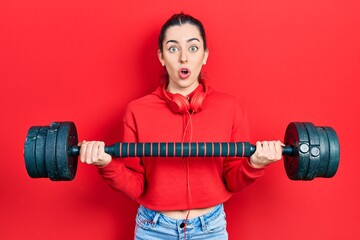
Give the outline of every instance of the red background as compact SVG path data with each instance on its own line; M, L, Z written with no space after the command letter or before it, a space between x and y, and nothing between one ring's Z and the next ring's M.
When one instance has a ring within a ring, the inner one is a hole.
M54 121L73 120L77 125L80 139L104 139L108 144L117 141L124 108L128 102L150 92L158 85L161 74L161 67L157 59L157 37L161 24L174 13L184 11L201 19L207 29L210 57L204 70L209 83L217 88L237 95L245 102L249 117L253 141L268 139L282 139L287 125L290 121L310 121L317 125L330 125L337 131L341 146L341 157L339 171L333 179L316 179L310 182L296 182L288 180L281 162L268 166L266 175L252 186L237 194L225 204L230 239L360 239L359 216L360 212L359 163L358 145L360 110L359 82L360 76L360 8L359 1L333 0L298 1L280 0L232 1L157 1L41 0L2 0L0 4L0 102L1 106L0 139L1 155L0 180L0 239L132 239L137 204L106 186L93 166L80 165L75 180L71 182L52 182L47 179L32 179L27 176L22 153L27 130L32 125L47 125Z

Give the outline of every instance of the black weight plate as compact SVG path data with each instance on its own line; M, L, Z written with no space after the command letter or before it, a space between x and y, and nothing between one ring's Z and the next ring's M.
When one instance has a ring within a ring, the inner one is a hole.
M315 178L317 174L319 168L320 158L320 147L319 149L320 141L318 131L312 123L306 122L308 123L303 123L307 131L309 139L310 147L309 162L309 166L308 171L306 175L306 180L311 180Z
M284 156L284 164L287 175L291 180L304 180L308 170L309 162L309 151L306 152L304 148L308 147L308 141L309 141L306 129L301 123L297 122L291 122L288 126L285 134L284 141L285 145L289 146L293 146L295 150L294 156ZM299 150L303 148L303 152Z
M55 181L59 179L57 168L56 159L56 145L58 129L60 125L60 123L54 122L50 124L47 135L45 153L45 158L46 168L48 173L48 177L53 181Z
M284 156L284 164L286 172L287 175L289 179L295 180L297 176L296 175L298 170L299 160L298 154L296 154L292 156ZM290 123L287 127L284 139L284 143L285 145L297 147L297 146L299 139L296 128L295 123Z
M328 137L329 142L329 146L330 154L329 163L327 171L324 177L329 178L333 177L336 173L339 165L340 155L340 147L338 138L336 133L334 129L330 127L323 127Z
M39 177L46 178L48 177L48 173L46 168L45 157L45 147L48 129L48 127L41 127L37 135L36 144L35 154L36 156L36 166L39 176Z
M298 170L298 163L299 157L298 159L298 154L297 154L293 156L284 156L284 165L288 178L293 180L295 178L297 170ZM284 144L288 146L296 146L298 142L298 136L295 125L294 123L290 123L287 127L285 134L284 140Z
M36 156L35 152L37 136L40 127L36 126L32 126L28 131L24 146L24 153L23 151L24 156L26 169L29 176L33 178L39 178L39 173L37 172L36 163Z
M70 122L61 122L58 132L57 141L56 153L57 167L59 176L59 180L72 180L75 176L77 168L77 156L72 156L69 152L70 147L77 145L78 141L76 128L74 123Z
M328 139L327 135L325 131L322 127L318 127L318 131L320 139L320 159L319 170L317 176L318 177L324 177L328 168L329 163L330 159L330 148Z
M296 180L306 180L306 175L309 169L310 155L309 137L305 127L303 123L299 122L295 123L296 128L299 138L298 146L299 162L299 166Z

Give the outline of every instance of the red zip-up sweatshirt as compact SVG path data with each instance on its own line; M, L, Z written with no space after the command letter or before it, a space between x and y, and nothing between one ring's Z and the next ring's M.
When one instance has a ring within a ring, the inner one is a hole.
M250 164L248 158L228 157L146 157L134 158L113 159L107 166L99 169L100 174L111 187L124 193L129 197L145 207L154 210L162 211L173 210L184 210L210 207L224 202L230 198L234 192L239 191L256 180L264 174L264 169L253 168ZM192 115L175 113L171 110L160 86L152 93L129 103L123 121L123 131L122 142L218 142L249 141L249 130L246 115L240 101L234 96L216 91L208 86L207 94L202 104L202 110Z

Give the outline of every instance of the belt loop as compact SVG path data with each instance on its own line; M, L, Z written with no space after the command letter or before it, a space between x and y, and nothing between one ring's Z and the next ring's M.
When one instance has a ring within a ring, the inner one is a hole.
M201 223L201 227L203 232L207 231L207 227L203 216L200 216L199 218Z
M156 212L156 213L152 221L152 224L154 228L156 224L158 220L158 218L159 218L161 213L160 212Z

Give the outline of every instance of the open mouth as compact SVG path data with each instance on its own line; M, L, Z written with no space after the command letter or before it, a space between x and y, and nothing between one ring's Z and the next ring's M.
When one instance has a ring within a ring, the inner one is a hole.
M189 69L187 68L180 68L178 72L179 73L179 77L182 79L185 79L189 77L191 73Z

